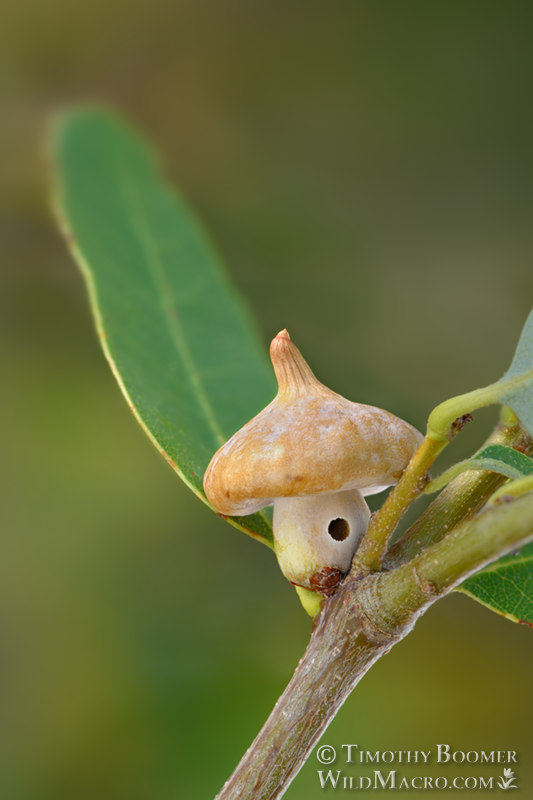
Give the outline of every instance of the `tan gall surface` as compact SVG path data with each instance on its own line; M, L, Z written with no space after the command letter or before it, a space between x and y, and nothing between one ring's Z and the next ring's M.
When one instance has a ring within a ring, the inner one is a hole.
M204 487L209 501L218 512L230 515L247 515L269 504L277 497L301 496L357 488L368 494L373 487L384 487L395 483L422 439L421 434L409 424L382 409L349 401L327 388L317 380L286 332L282 331L272 342L271 355L280 390L274 400L221 447L214 456L205 472Z

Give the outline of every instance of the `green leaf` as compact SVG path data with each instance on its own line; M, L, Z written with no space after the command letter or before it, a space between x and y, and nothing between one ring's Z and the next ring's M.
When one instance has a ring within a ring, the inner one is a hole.
M53 150L57 173L56 202L61 225L86 282L96 325L106 357L132 411L154 444L187 485L206 503L202 487L203 474L212 455L223 442L273 398L276 390L273 375L251 316L225 274L209 240L181 197L164 183L154 154L123 121L101 109L82 109L62 116L54 131ZM269 545L272 541L271 525L265 514L258 514L229 521Z
M517 478L533 474L533 459L521 452L511 447L505 445L491 444L479 451L472 459L475 462L485 462L489 461L498 463L499 469L495 470L511 478ZM484 467L486 470L491 468Z
M472 458L461 461L449 468L430 482L425 489L425 493L432 493L440 490L459 474L469 470L486 470L499 473L514 480L527 476L533 475L533 459L522 453L510 447L502 445L489 445L478 452Z
M527 624L533 627L533 543L529 543L516 554L506 556L490 565L464 582L457 590L466 594L494 611L516 622Z
M533 436L533 310L525 324L509 369L500 380L485 387L448 399L433 409L428 418L427 435L432 440L445 443L455 436L454 425L457 420L475 410L496 403L510 406L529 433Z
M477 573L456 589L463 592L484 605L514 621L533 625L533 544L528 544L519 553L506 556ZM483 448L473 458L454 466L466 465L464 469L485 469L501 473L516 481L501 488L500 493L506 494L506 486L512 487L523 482L528 482L527 489L531 488L530 484L533 473L533 459L510 447L494 444Z
M520 419L531 435L533 435L533 312L532 310L525 324L518 343L513 360L508 370L500 381L504 384L508 379L523 379L515 386L510 386L501 394L501 402L509 405Z

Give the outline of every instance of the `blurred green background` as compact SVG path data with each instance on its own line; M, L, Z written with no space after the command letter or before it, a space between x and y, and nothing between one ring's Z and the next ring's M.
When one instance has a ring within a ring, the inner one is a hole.
M532 5L528 2L423 1L246 2L93 0L89 3L4 0L0 14L0 89L2 96L0 199L3 453L0 561L0 797L10 800L193 800L212 797L252 739L288 679L307 642L310 624L268 550L221 522L189 494L137 428L98 349L80 277L55 230L48 206L48 179L42 145L51 114L70 103L99 99L120 108L161 148L168 175L184 189L212 233L237 283L258 317L266 341L285 325L323 381L352 399L384 406L423 428L428 409L446 397L494 380L505 370L533 298L533 105ZM445 741L460 749L517 749L520 793L533 796L531 711L533 634L458 595L431 610L408 638L366 676L322 741L338 746L349 741L368 749L417 749ZM480 442L495 417L484 411L454 444L448 459L465 456ZM320 798L314 757L286 793L290 800ZM457 774L499 774L502 770L470 768Z

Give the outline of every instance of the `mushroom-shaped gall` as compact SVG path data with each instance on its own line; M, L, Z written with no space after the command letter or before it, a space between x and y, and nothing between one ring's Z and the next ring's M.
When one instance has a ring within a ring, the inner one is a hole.
M319 383L285 329L272 340L270 353L279 387L275 399L224 444L213 457L204 475L204 487L209 503L220 513L233 516L247 515L274 504L273 532L274 547L282 572L295 585L313 589L325 595L332 593L340 577L348 571L358 542L368 524L370 512L362 496L380 491L396 482L422 440L421 434L409 424L382 409L349 401Z

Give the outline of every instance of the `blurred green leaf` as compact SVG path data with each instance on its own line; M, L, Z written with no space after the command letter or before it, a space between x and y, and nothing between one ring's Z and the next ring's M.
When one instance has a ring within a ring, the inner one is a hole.
M533 625L533 545L529 544L518 554L504 557L467 580L458 589L495 611L514 621ZM500 403L509 405L517 415L525 428L533 436L533 312L531 312L524 326L511 364L507 372L495 386ZM532 474L531 459L519 452L498 446L491 446L480 452L472 461L478 460L482 468L494 470L513 478L519 479Z
M521 378L516 385L511 386L503 391L500 401L510 406L520 419L531 435L533 435L533 310L529 315L521 334L511 365L501 380L502 385L510 379Z
M524 326L510 367L501 379L489 385L455 397L450 398L433 409L428 418L427 435L435 440L445 442L453 433L454 422L459 418L473 411L495 403L510 406L529 433L533 436L533 312L532 310Z
M494 611L516 622L524 623L533 626L533 543L529 543L516 554L507 556L490 565L463 583L457 590L463 592Z
M464 471L473 470L486 470L499 473L511 479L517 479L527 476L533 475L533 459L526 455L510 447L502 445L489 445L478 452L472 458L461 461L449 468L430 482L425 489L426 494L438 491L448 484L451 480Z
M153 153L131 129L113 114L97 109L83 109L64 114L54 130L53 149L57 172L57 204L59 217L68 242L85 278L102 347L127 402L151 440L177 473L203 501L202 475L213 453L228 437L261 409L276 393L274 378L251 316L229 281L206 235L180 196L165 184ZM272 544L271 524L264 514L229 520L235 525L268 544Z

